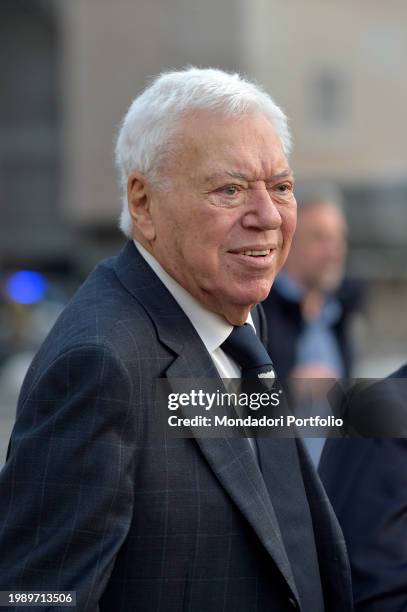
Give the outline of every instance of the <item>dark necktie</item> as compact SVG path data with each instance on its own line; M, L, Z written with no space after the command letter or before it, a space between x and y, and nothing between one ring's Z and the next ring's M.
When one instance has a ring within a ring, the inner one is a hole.
M257 437L256 441L260 467L279 523L280 529L301 601L301 609L305 612L324 612L324 607L322 589L312 519L302 476L295 440ZM247 324L240 327L235 327L221 347L228 354L235 359L242 369L242 379L258 379L264 384L266 379L275 379L274 368L270 357L251 325Z
M249 324L244 324L243 326L235 327L229 336L220 347L234 359L242 368L242 379L250 379L257 378L261 379L268 378L275 379L275 371L271 359L264 346L257 337L253 327Z

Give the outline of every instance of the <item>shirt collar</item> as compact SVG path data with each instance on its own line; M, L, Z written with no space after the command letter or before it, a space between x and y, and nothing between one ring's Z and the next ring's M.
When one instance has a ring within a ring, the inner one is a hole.
M172 295L191 322L201 339L209 353L213 353L223 343L233 330L233 326L229 323L221 316L207 309L193 296L187 291L173 278L167 273L153 255L146 250L141 244L134 240L135 245L141 255L163 283L168 290ZM250 312L246 322L252 325L253 329L255 330L254 324Z
M285 272L284 271L279 273L275 281L274 286L278 293L287 300L296 303L300 303L304 297L305 291L301 284L299 283ZM340 303L333 293L329 293L325 295L325 300L322 305L320 314L313 322L321 323L325 325L333 325L339 320L342 313L342 308Z

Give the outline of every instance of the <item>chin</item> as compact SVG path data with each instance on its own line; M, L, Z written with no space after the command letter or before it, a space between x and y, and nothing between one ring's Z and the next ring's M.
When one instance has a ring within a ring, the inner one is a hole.
M328 292L332 292L339 288L340 283L341 285L342 275L332 275L325 277L320 283L321 289L324 291Z
M249 306L251 307L265 300L268 296L271 290L272 282L268 281L258 282L251 286L240 287L236 288L236 291L231 297L235 303L237 303L243 306Z

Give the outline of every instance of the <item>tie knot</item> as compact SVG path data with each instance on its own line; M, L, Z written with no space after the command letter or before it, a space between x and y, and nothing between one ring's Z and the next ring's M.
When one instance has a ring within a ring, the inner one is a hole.
M221 348L234 359L242 367L242 378L275 378L275 374L272 361L267 351L250 324L245 324L239 327L235 327L226 340L222 343Z

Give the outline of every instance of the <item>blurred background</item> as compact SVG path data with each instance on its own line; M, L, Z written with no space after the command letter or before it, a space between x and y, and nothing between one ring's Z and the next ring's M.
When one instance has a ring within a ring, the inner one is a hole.
M407 298L407 125L404 114L407 107L407 7L403 0L353 2L345 0L199 0L0 0L0 424L0 466L4 457L22 378L34 353L66 302L98 260L116 253L124 241L117 229L119 199L112 152L116 129L131 100L142 90L149 78L163 70L193 64L239 71L260 82L289 115L294 144L291 163L298 178L333 181L343 192L350 229L348 269L352 276L367 283L365 311L355 326L357 351L356 376L384 376L407 359L407 325L405 321Z

